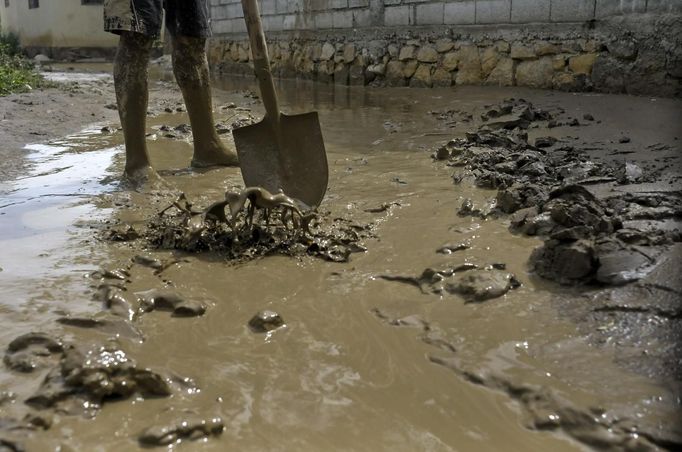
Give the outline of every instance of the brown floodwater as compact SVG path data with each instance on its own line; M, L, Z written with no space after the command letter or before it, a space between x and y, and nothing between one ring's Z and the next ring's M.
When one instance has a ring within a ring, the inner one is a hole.
M129 192L114 182L123 169L121 134L100 134L101 124L92 125L77 134L45 144L28 145L31 172L19 180L3 181L0 208L0 305L2 345L27 331L43 331L83 343L113 340L143 366L193 378L198 388L169 398L107 402L94 419L59 414L50 430L34 435L26 444L29 450L51 450L63 445L75 450L127 450L137 447L137 436L144 428L192 417L221 417L226 425L222 436L177 445L178 450L405 450L582 450L588 447L562 428L552 432L529 428L537 418L510 388L526 385L536 392L550 391L558 409L569 406L582 411L599 408L608 422L626 418L645 431L670 430L680 406L676 393L665 384L626 371L612 363L612 347L589 347L570 320L560 318L554 304L559 298L585 302L576 291L557 287L528 274L526 261L539 240L509 234L505 220L459 217L456 213L465 197L483 206L495 193L451 181L454 169L432 162L428 150L472 128L471 124L446 125L428 111L454 108L475 112L508 96L523 96L543 106L562 106L577 115L588 112L603 120L603 126L577 130L555 129L552 133L607 140L624 130L635 139L673 139L678 101L482 88L449 90L377 89L320 86L305 82L279 83L284 112L319 111L330 167L329 191L321 209L363 223L375 223L377 237L366 241L367 253L353 254L349 263L334 263L312 258L267 257L235 266L216 255L147 250L97 239L106 222L122 221L139 227L173 198L169 191ZM132 292L159 288L169 282L180 292L209 303L205 316L178 319L162 312L150 312L136 321L144 341L55 324L57 316L92 314L101 310L89 272L123 267L142 251L163 260L182 259L158 276L150 269L135 266L127 287ZM457 295L425 295L415 287L381 279L379 275L418 275L426 268L466 263L484 264L503 263L522 283L521 287L486 303L465 303ZM202 207L222 198L225 190L242 185L238 169L188 170L192 147L187 141L167 139L157 133L149 142L152 161L167 182ZM216 106L233 102L260 115L263 109L241 90L255 88L247 79L216 80ZM0 370L0 391L15 391L16 402L0 406L7 414L22 413L22 401L41 380ZM263 308L279 312L287 326L266 334L253 334L246 323ZM424 340L422 328L392 325L381 317L396 319L410 316L423 320L438 340ZM188 122L185 113L161 114L150 119L150 126ZM445 256L435 252L442 244L468 242L471 248ZM637 121L618 118L633 108L644 112ZM215 108L218 121L233 116L233 109ZM364 211L385 203L397 203L384 212ZM465 375L482 375L478 385Z

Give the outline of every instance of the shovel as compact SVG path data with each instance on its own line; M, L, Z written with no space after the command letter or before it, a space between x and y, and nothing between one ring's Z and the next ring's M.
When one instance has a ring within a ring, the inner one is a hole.
M287 195L302 202L308 207L313 208L319 206L327 189L328 177L328 168L326 154L317 112L293 115L285 115L280 112L268 58L268 52L260 18L257 0L241 0L250 41L254 67L266 113L259 123L235 129L233 133L243 178L247 187L258 186L276 194L280 189Z

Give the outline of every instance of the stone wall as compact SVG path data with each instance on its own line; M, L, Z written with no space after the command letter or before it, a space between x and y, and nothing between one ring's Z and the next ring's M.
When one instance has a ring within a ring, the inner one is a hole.
M267 34L274 75L287 78L298 77L339 84L427 87L478 84L548 88L577 91L591 90L672 96L682 96L682 0L475 0L453 1L403 0L261 0L261 11ZM239 0L210 0L214 36L209 45L209 59L214 69L222 72L251 74L250 52Z

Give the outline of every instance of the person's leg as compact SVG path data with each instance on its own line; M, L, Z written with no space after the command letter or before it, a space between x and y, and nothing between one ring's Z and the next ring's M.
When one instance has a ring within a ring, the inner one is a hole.
M148 65L153 39L142 34L129 31L122 31L114 64L114 81L119 115L123 130L125 143L126 157L124 176L131 179L146 179L152 171L146 143L146 117L148 101Z
M208 65L205 49L206 39L202 37L172 36L172 53L173 69L176 80L182 92L189 116L194 138L194 154L191 165L197 167L220 166L238 166L238 160L236 152L226 147L216 132L212 109L212 103Z

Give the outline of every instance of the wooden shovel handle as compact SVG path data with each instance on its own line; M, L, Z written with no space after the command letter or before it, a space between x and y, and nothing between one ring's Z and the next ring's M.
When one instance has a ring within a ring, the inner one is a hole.
M247 30L249 37L254 66L255 74L258 80L262 99L266 110L266 118L270 118L271 120L278 121L280 115L276 93L269 62L267 46L261 22L258 4L257 0L241 0Z

